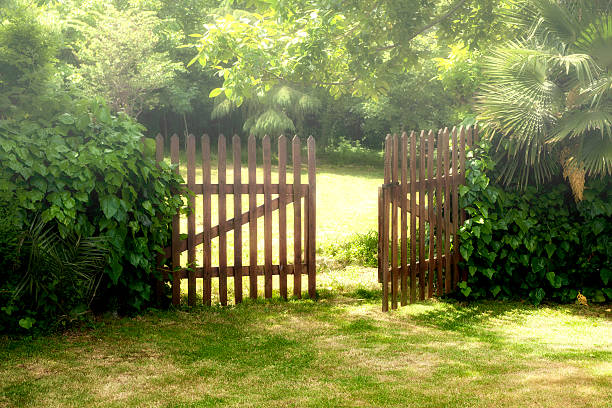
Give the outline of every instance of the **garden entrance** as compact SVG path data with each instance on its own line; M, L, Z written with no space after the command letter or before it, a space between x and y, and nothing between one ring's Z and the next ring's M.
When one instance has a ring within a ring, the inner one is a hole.
M478 128L442 129L435 135L433 131L390 136L385 140L384 170L384 184L379 188L378 197L379 224L378 229L378 277L382 287L382 311L388 311L390 297L392 309L397 309L398 302L402 305L434 296L439 296L451 292L465 276L458 268L459 257L457 229L465 218L465 214L459 209L458 188L464 181L465 157L466 147L478 140Z
M163 251L171 267L163 269L166 278L172 271L172 304L179 305L181 301L181 280L187 279L187 304L196 305L197 280L202 279L202 298L205 305L211 305L213 278L218 278L219 303L228 304L228 278L233 278L233 293L236 304L243 300L243 277L248 277L249 297L258 297L258 277L263 276L264 298L272 298L273 276L277 274L280 295L287 299L288 275L293 275L293 296L300 298L302 291L302 275L307 275L308 296L314 299L316 292L315 227L316 223L316 175L315 140L311 136L307 142L307 183L302 183L302 143L296 135L291 142L292 152L292 180L287 180L287 137L278 137L277 164L278 184L272 184L272 151L270 137L266 136L261 140L262 170L257 168L257 143L254 135L248 138L246 179L243 183L241 139L235 135L232 140L231 183L227 182L227 153L226 138L222 135L218 136L216 169L212 168L210 142L208 135L201 136L201 166L196 166L196 137L189 135L186 144L186 183L182 186L186 192L189 211L184 220L179 213L174 216L172 224L172 245ZM176 172L180 171L179 137L175 135L171 138L171 163L176 165ZM259 249L258 222L263 217L263 254L263 265L258 262ZM156 161L164 161L164 138L160 135L156 139ZM288 259L288 242L293 245L293 259ZM278 215L273 240L273 214L276 210ZM196 183L196 172L201 172L201 183ZM216 173L217 183L212 183L212 173ZM234 218L228 219L228 205L232 214ZM273 263L273 249L278 262ZM288 235L288 223L293 232ZM287 217L290 206L293 214ZM257 181L258 177L263 178L263 183ZM243 239L248 230L248 240ZM228 248L228 239L233 241Z

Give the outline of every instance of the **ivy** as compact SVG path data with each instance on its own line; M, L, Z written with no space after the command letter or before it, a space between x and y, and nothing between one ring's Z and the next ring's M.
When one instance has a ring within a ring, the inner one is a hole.
M116 307L123 312L138 311L150 303L154 278L159 278L156 266L156 257L168 243L171 235L171 218L183 204L178 192L182 181L165 162L155 163L153 154L145 152L142 141L142 126L122 114L114 116L104 104L96 101L85 100L76 102L68 110L49 120L0 121L0 203L11 206L16 230L24 230L37 215L46 224L53 225L62 240L73 234L85 237L100 236L108 243L109 253L99 297L105 299L102 308ZM0 288L7 294L12 288L3 288L0 281ZM3 273L11 273L7 268Z
M504 189L492 181L496 175L495 165L488 153L490 147L487 142L483 142L467 154L465 185L460 187L460 205L469 216L457 233L461 241L460 252L463 259L462 265L468 270L468 279L459 286L460 296L471 298L525 298L536 304L548 299L564 302L574 301L579 291L593 302L603 302L612 298L612 273L609 266L612 262L612 179L592 180L586 187L583 200L576 203L567 185L563 182L553 183L539 189L532 187L520 192Z

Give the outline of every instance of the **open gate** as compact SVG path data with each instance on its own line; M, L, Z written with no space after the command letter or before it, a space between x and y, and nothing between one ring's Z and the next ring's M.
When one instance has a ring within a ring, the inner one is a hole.
M196 138L191 134L187 138L187 183L182 186L188 193L186 194L190 211L186 218L186 238L181 235L181 214L174 215L172 226L172 245L164 250L169 268L161 267L165 277L172 271L172 304L179 305L181 301L181 280L187 279L188 305L196 305L196 279L203 279L203 302L206 306L211 304L213 278L219 278L219 302L225 306L228 301L228 278L233 278L235 303L240 303L243 298L243 277L249 277L249 297L258 298L258 276L264 276L264 298L272 298L273 275L279 275L279 291L282 298L287 298L288 286L288 275L293 275L293 296L300 298L302 293L302 275L307 275L308 296L313 299L316 295L315 227L316 223L316 177L315 140L311 135L307 142L307 183L303 185L301 176L302 164L301 154L302 144L297 135L291 142L292 153L293 177L290 184L287 179L287 138L283 136L278 137L278 184L272 184L271 146L269 135L262 139L263 183L257 183L257 157L256 138L251 135L248 140L248 181L242 182L241 149L241 139L237 135L232 138L233 160L233 183L227 183L227 155L226 138L221 134L218 139L217 183L211 183L211 157L209 136L205 135L201 137L201 161L202 183L196 183ZM264 217L263 230L264 265L258 264L258 230L257 219ZM179 138L175 134L171 139L171 163L176 165L175 171L179 173ZM164 161L164 138L159 134L156 139L156 161ZM242 227L248 223L248 260L242 255L243 238ZM201 200L202 224L198 234L196 228L196 200ZM228 234L233 230L233 265L228 265ZM213 249L212 240L218 238L218 264L214 266L212 257ZM213 217L212 206L215 195L219 225L212 226ZM278 234L273 238L273 213L278 210ZM287 234L288 215L293 217L293 239ZM202 262L198 265L196 258L196 248L202 244ZM227 203L233 199L233 218L228 219ZM243 195L247 196L248 211L243 212ZM288 243L293 244L292 258L288 259ZM278 258L278 263L273 265L273 246ZM287 214L287 208L292 203L293 214ZM180 256L187 251L186 263ZM259 205L257 198L263 196L263 204ZM165 257L160 254L160 261Z
M459 257L457 229L466 217L458 204L458 186L464 182L465 160L466 147L478 141L478 128L462 127L458 130L440 129L436 136L433 131L407 134L387 136L385 143L384 173L384 184L379 188L378 197L379 208L378 271L379 281L382 285L382 311L388 311L390 296L392 308L414 302L418 298L422 300L452 292L461 280L465 279L465 273L458 270Z

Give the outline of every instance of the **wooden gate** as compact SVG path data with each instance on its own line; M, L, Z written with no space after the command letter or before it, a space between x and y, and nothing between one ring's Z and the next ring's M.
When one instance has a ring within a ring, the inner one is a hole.
M459 257L457 229L465 218L465 214L458 208L458 186L464 182L466 144L470 147L478 138L478 128L462 128L458 132L456 128L440 130L436 136L433 131L421 131L420 136L413 132L408 136L405 132L401 137L388 135L385 142L384 183L379 189L379 206L378 274L383 293L382 311L388 311L390 295L392 308L396 309L399 301L401 305L414 302L418 297L421 301L435 295L439 296L453 291L460 280L465 279L464 272L460 273L458 266Z
M232 138L233 158L233 183L227 183L226 162L227 155L226 138L221 134L218 139L218 183L211 183L211 160L209 136L201 136L201 161L202 183L196 183L196 138L192 135L188 135L186 153L187 183L182 186L187 192L188 207L186 239L181 236L181 214L174 215L172 226L172 245L164 250L166 258L170 261L171 269L165 269L165 275L172 271L172 303L179 306L181 299L181 279L187 279L189 305L196 305L196 279L203 279L203 303L210 306L212 295L212 278L219 278L219 302L226 306L228 299L227 278L233 277L235 303L241 303L243 296L243 276L249 278L249 296L257 299L258 287L258 276L264 275L264 298L272 298L272 275L278 275L280 296L287 299L287 275L293 275L293 296L300 298L302 293L302 274L308 275L308 296L313 299L316 295L315 227L316 221L315 139L311 136L307 142L307 163L308 169L307 184L302 184L301 171L302 167L300 139L296 136L292 141L293 182L287 184L287 138L281 135L278 140L278 184L272 184L271 148L270 137L266 136L262 139L263 173L263 183L257 183L257 152L255 136L250 136L248 140L248 181L243 183L241 172L241 139L237 135ZM291 264L287 257L287 206L293 202L293 257ZM257 219L264 217L264 265L258 265L258 232ZM278 209L278 264L273 265L273 213ZM176 165L175 172L179 173L179 138L175 134L171 139L171 163ZM243 240L242 227L246 223L249 227L249 261L244 263L242 250ZM156 139L156 161L164 160L164 138L159 135ZM227 242L228 232L233 230L233 265L228 265ZM201 200L202 221L201 232L196 233L196 200ZM211 210L215 194L217 199L219 225L213 226ZM218 237L218 265L212 266L212 241ZM196 264L196 248L202 244L203 260L201 267ZM226 212L229 195L233 201L233 218L228 219ZM187 251L187 264L181 267L181 255ZM243 194L248 202L248 211L243 212ZM257 195L263 195L263 205L257 205Z

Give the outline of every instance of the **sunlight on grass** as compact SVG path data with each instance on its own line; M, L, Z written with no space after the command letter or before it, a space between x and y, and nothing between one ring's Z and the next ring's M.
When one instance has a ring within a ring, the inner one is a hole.
M323 407L387 406L400 407L486 407L562 406L609 407L612 382L612 316L602 308L582 308L573 305L536 307L519 303L486 302L463 304L433 300L412 305L390 313L380 313L380 292L374 268L353 268L319 273L318 286L321 300L283 301L279 299L250 301L235 307L189 308L171 311L152 311L138 318L102 318L93 329L30 340L0 339L0 406L47 407L91 406L95 407L138 406Z
M0 408L9 407L375 407L612 407L612 315L606 307L569 305L539 306L513 302L489 302L467 303L436 299L410 305L388 313L381 313L381 291L376 268L337 265L333 260L319 259L317 279L318 300L280 300L278 276L273 277L273 299L263 300L264 279L258 278L258 300L248 299L248 277L243 278L244 303L227 307L201 307L202 279L197 279L198 306L161 311L152 310L142 316L117 318L110 315L99 318L91 328L35 339L0 338ZM327 165L319 167L317 178L318 246L323 246L354 233L376 228L377 189L383 175L365 168L342 169ZM263 218L258 221L258 263L263 264ZM292 247L292 207L288 209L289 255ZM243 262L248 262L248 231L244 227ZM233 265L233 235L228 236L228 265ZM218 279L213 279L213 305L218 302ZM198 233L201 229L201 198L197 201ZM233 280L228 278L228 299L233 302ZM228 218L233 218L232 197L228 196ZM302 276L303 297L307 297L307 276ZM213 200L213 223L217 223L217 201ZM293 292L293 275L288 276L288 294ZM182 295L186 298L187 280L182 280ZM274 262L278 261L278 244L275 240ZM212 264L219 262L215 251Z
M382 173L379 169L359 168L343 168L327 165L317 167L317 249L346 238L357 232L363 233L377 228L377 188L382 182ZM287 243L289 264L293 263L294 222L293 213L293 203L287 206ZM257 264L261 266L264 262L264 217L257 219ZM274 211L272 227L273 244L272 248L273 264L279 263L278 223L278 211ZM249 232L248 223L242 226L242 255L243 265L249 265ZM202 232L203 214L202 196L196 196L196 234ZM228 266L234 265L234 232L230 230L227 234L227 256ZM212 242L211 258L213 266L218 266L219 238L214 238ZM211 205L212 225L218 225L218 203L217 196L213 196ZM233 195L226 195L226 209L227 219L232 219L234 215ZM196 247L196 260L198 265L203 265L203 245ZM184 214L181 218L181 234L187 234L187 218ZM248 212L248 195L242 195L242 212ZM214 162L211 178L213 184L218 182L218 173ZM241 171L242 183L248 183L247 169L243 166ZM233 184L233 170L230 164L227 171L227 181ZM263 183L263 169L257 168L257 183ZM291 184L293 180L292 170L288 167L286 183ZM201 168L196 170L196 183L202 183ZM272 182L278 183L278 173L273 165ZM307 183L307 175L306 168L302 168L302 183ZM181 259L182 266L187 264L187 253L183 252ZM258 205L263 205L263 195L257 195ZM181 167L181 174L186 178L186 167ZM302 220L304 207L302 202ZM278 198L274 194L271 199ZM274 287L278 289L276 282ZM302 230L302 240L304 235Z

